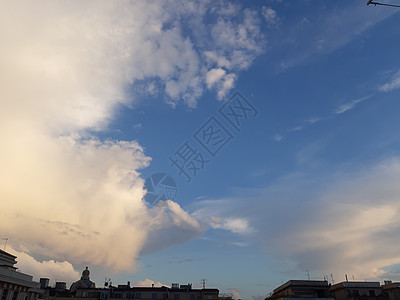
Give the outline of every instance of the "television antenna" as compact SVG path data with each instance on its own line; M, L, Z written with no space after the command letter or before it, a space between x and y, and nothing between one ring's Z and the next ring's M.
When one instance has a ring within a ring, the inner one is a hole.
M202 279L201 282L202 288L205 289L206 283L206 279Z
M367 6L371 4L375 5L376 7L376 5L385 6L396 7L400 7L400 5L399 5L384 3L375 2L371 0L368 0L367 5Z
M6 250L6 246L7 244L8 238L3 238L4 241L5 239L4 250L5 251Z
M107 288L111 288L112 282L111 283L111 278L107 277L105 277L105 281L104 286L105 288L109 287Z
M310 271L309 270L305 270L306 273L307 271L307 275L309 281L310 279Z

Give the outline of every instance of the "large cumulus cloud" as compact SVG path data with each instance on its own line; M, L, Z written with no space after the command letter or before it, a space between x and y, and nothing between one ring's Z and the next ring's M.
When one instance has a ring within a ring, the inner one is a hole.
M41 1L5 1L0 14L0 33L2 46L0 50L0 89L1 93L0 126L1 153L0 158L0 197L2 204L0 215L0 227L18 253L30 253L22 258L37 257L67 262L66 267L75 276L68 262L102 264L118 270L135 268L135 260L144 248L153 251L198 235L204 230L198 221L173 202L167 202L165 207L149 210L141 200L145 192L139 171L151 162L136 141L101 140L92 133L106 129L119 105L135 106L136 94L128 94L127 86L137 85L147 92L163 94L166 101L174 105L181 101L194 107L205 88L216 90L220 99L233 87L237 72L246 68L262 50L263 37L260 30L260 19L256 12L221 2L169 1ZM178 235L165 243L151 243L149 236L158 236L169 227ZM210 70L221 70L219 76L210 80ZM206 17L214 22L204 23Z

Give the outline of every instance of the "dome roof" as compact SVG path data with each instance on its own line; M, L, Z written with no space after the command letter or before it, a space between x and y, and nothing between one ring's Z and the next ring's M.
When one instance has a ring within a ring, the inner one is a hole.
M70 292L75 292L77 289L82 288L95 288L95 283L90 280L90 272L88 269L88 267L86 267L86 269L82 272L82 276L80 280L73 283L70 288Z
M89 272L88 267L86 267L86 269L82 272L82 276L81 279L90 279L90 270Z

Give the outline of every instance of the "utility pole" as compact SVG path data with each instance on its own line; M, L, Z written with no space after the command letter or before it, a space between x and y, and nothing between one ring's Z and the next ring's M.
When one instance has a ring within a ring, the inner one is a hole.
M310 274L309 270L305 270L307 273L308 280L310 280Z

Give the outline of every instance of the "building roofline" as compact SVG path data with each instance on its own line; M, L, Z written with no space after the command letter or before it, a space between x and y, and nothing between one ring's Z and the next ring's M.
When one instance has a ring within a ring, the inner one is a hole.
M273 293L277 293L285 289L290 286L312 286L325 287L329 287L329 285L327 281L319 280L290 280L273 290Z
M339 283L338 283L331 286L330 289L331 291L336 290L342 288L382 288L379 282L358 281L344 281Z
M395 288L399 288L400 286L400 282L393 282L389 283L386 284L382 285L381 286L381 287L383 290Z
M18 257L16 256L15 256L5 251L0 249L0 254L4 254L12 257L16 259Z
M151 287L135 286L118 288L113 286L113 287L109 288L91 287L80 287L76 290L109 290L113 292L114 291L163 291L178 292L186 292L190 291L195 292L201 292L206 293L215 292L219 292L219 289L215 288L197 289L174 289L170 288L166 286L158 287Z

